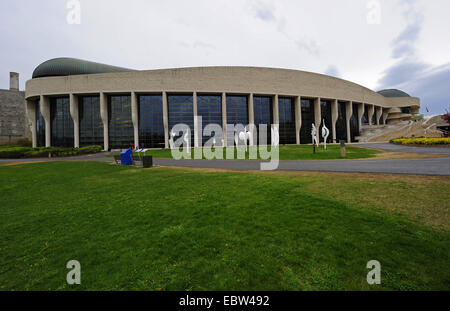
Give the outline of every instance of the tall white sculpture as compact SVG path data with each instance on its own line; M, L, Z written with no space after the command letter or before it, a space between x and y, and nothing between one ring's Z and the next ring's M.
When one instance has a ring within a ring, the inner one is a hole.
M279 144L279 131L277 126L276 125L272 125L271 130L272 146L273 146L277 147Z
M311 136L312 134L312 143L316 145L318 148L319 144L317 137L317 129L314 123L312 125Z
M175 149L175 147L174 138L175 134L172 130L170 133L170 137L169 141L170 149Z
M322 136L324 139L324 149L327 149L327 139L330 133L329 129L326 127L325 120L323 120L322 135Z
M184 136L184 138L183 138L186 143L187 149L187 153L189 154L191 153L190 146L190 136L189 134L191 133L187 132L186 132Z
M245 127L244 131L238 132L240 133L235 133L235 141L237 148L239 145L239 141L244 141L245 151L247 151L248 142L250 138L251 133Z

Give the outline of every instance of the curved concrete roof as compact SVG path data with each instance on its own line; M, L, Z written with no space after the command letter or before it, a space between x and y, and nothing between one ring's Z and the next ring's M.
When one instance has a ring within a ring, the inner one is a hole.
M33 73L32 78L50 77L57 76L66 76L86 74L110 73L115 72L125 72L134 71L134 70L125 68L108 65L79 59L71 58L56 58L44 62L36 67Z
M388 98L403 97L411 97L410 95L405 92L402 91L397 89L387 89L376 92Z
M309 98L335 99L345 101L370 104L388 108L393 107L420 106L420 100L414 97L390 98L385 97L365 87L349 81L321 74L296 70L259 67L220 67L199 67L104 73L46 77L26 81L26 97L30 98L42 95L54 96L71 94L118 93L159 93L163 92L174 93L186 93L190 92L207 93L248 94L263 95L298 96Z

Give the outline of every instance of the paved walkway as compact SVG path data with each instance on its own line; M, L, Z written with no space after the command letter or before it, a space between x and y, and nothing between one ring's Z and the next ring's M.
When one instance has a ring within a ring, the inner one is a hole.
M398 145L387 143L362 143L353 145L368 148L378 149L388 151L399 152L418 153L431 154L450 155L450 147L425 147L406 146Z
M412 174L440 176L450 176L450 156L442 158L410 159L384 160L351 160L301 161L281 161L277 170L298 171L353 172L368 173ZM202 168L248 170L260 170L261 161L237 160L184 160L162 159L154 159L154 165ZM112 162L113 158L107 158L103 152L102 154L98 154L61 158L11 159L12 160L0 159L0 163L13 162L31 162L54 161L89 161ZM369 145L376 145L377 149L388 147L381 144L361 144L361 146L369 147ZM423 148L422 153L433 153L425 149L442 149L440 148ZM395 146L401 148L421 148L419 147ZM411 149L406 149L405 152L418 152L416 151L406 151ZM401 151L397 149L391 151Z
M317 171L340 172L380 173L397 174L412 174L438 176L450 176L450 157L448 158L408 159L390 160L344 160L322 161L281 161L277 170L300 171ZM184 160L162 159L154 159L154 165L202 168L231 169L242 170L260 170L260 161L232 160L214 160L210 161L204 160Z

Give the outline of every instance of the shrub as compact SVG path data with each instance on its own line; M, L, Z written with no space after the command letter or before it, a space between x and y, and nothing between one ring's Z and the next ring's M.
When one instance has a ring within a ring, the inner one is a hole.
M401 138L393 139L389 142L395 144L408 145L450 145L450 138L448 137L444 137L442 138Z

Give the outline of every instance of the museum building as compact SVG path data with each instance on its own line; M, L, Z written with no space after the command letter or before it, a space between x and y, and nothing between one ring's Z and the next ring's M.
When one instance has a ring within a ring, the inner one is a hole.
M394 89L377 92L348 81L325 75L295 70L251 67L198 67L139 71L70 58L57 58L42 63L34 70L32 79L27 81L25 97L28 122L32 135L33 146L81 147L91 145L101 145L106 150L127 148L132 145L147 148L169 148L169 134L174 125L182 123L191 127L191 146L199 147L210 138L202 135L204 128L209 124L219 124L222 128L224 141L227 146L234 145L234 139L227 132L227 125L254 124L278 125L280 144L312 144L311 130L313 122L319 130L324 123L330 131L329 142L356 142L362 128L409 120L420 111L420 99Z

